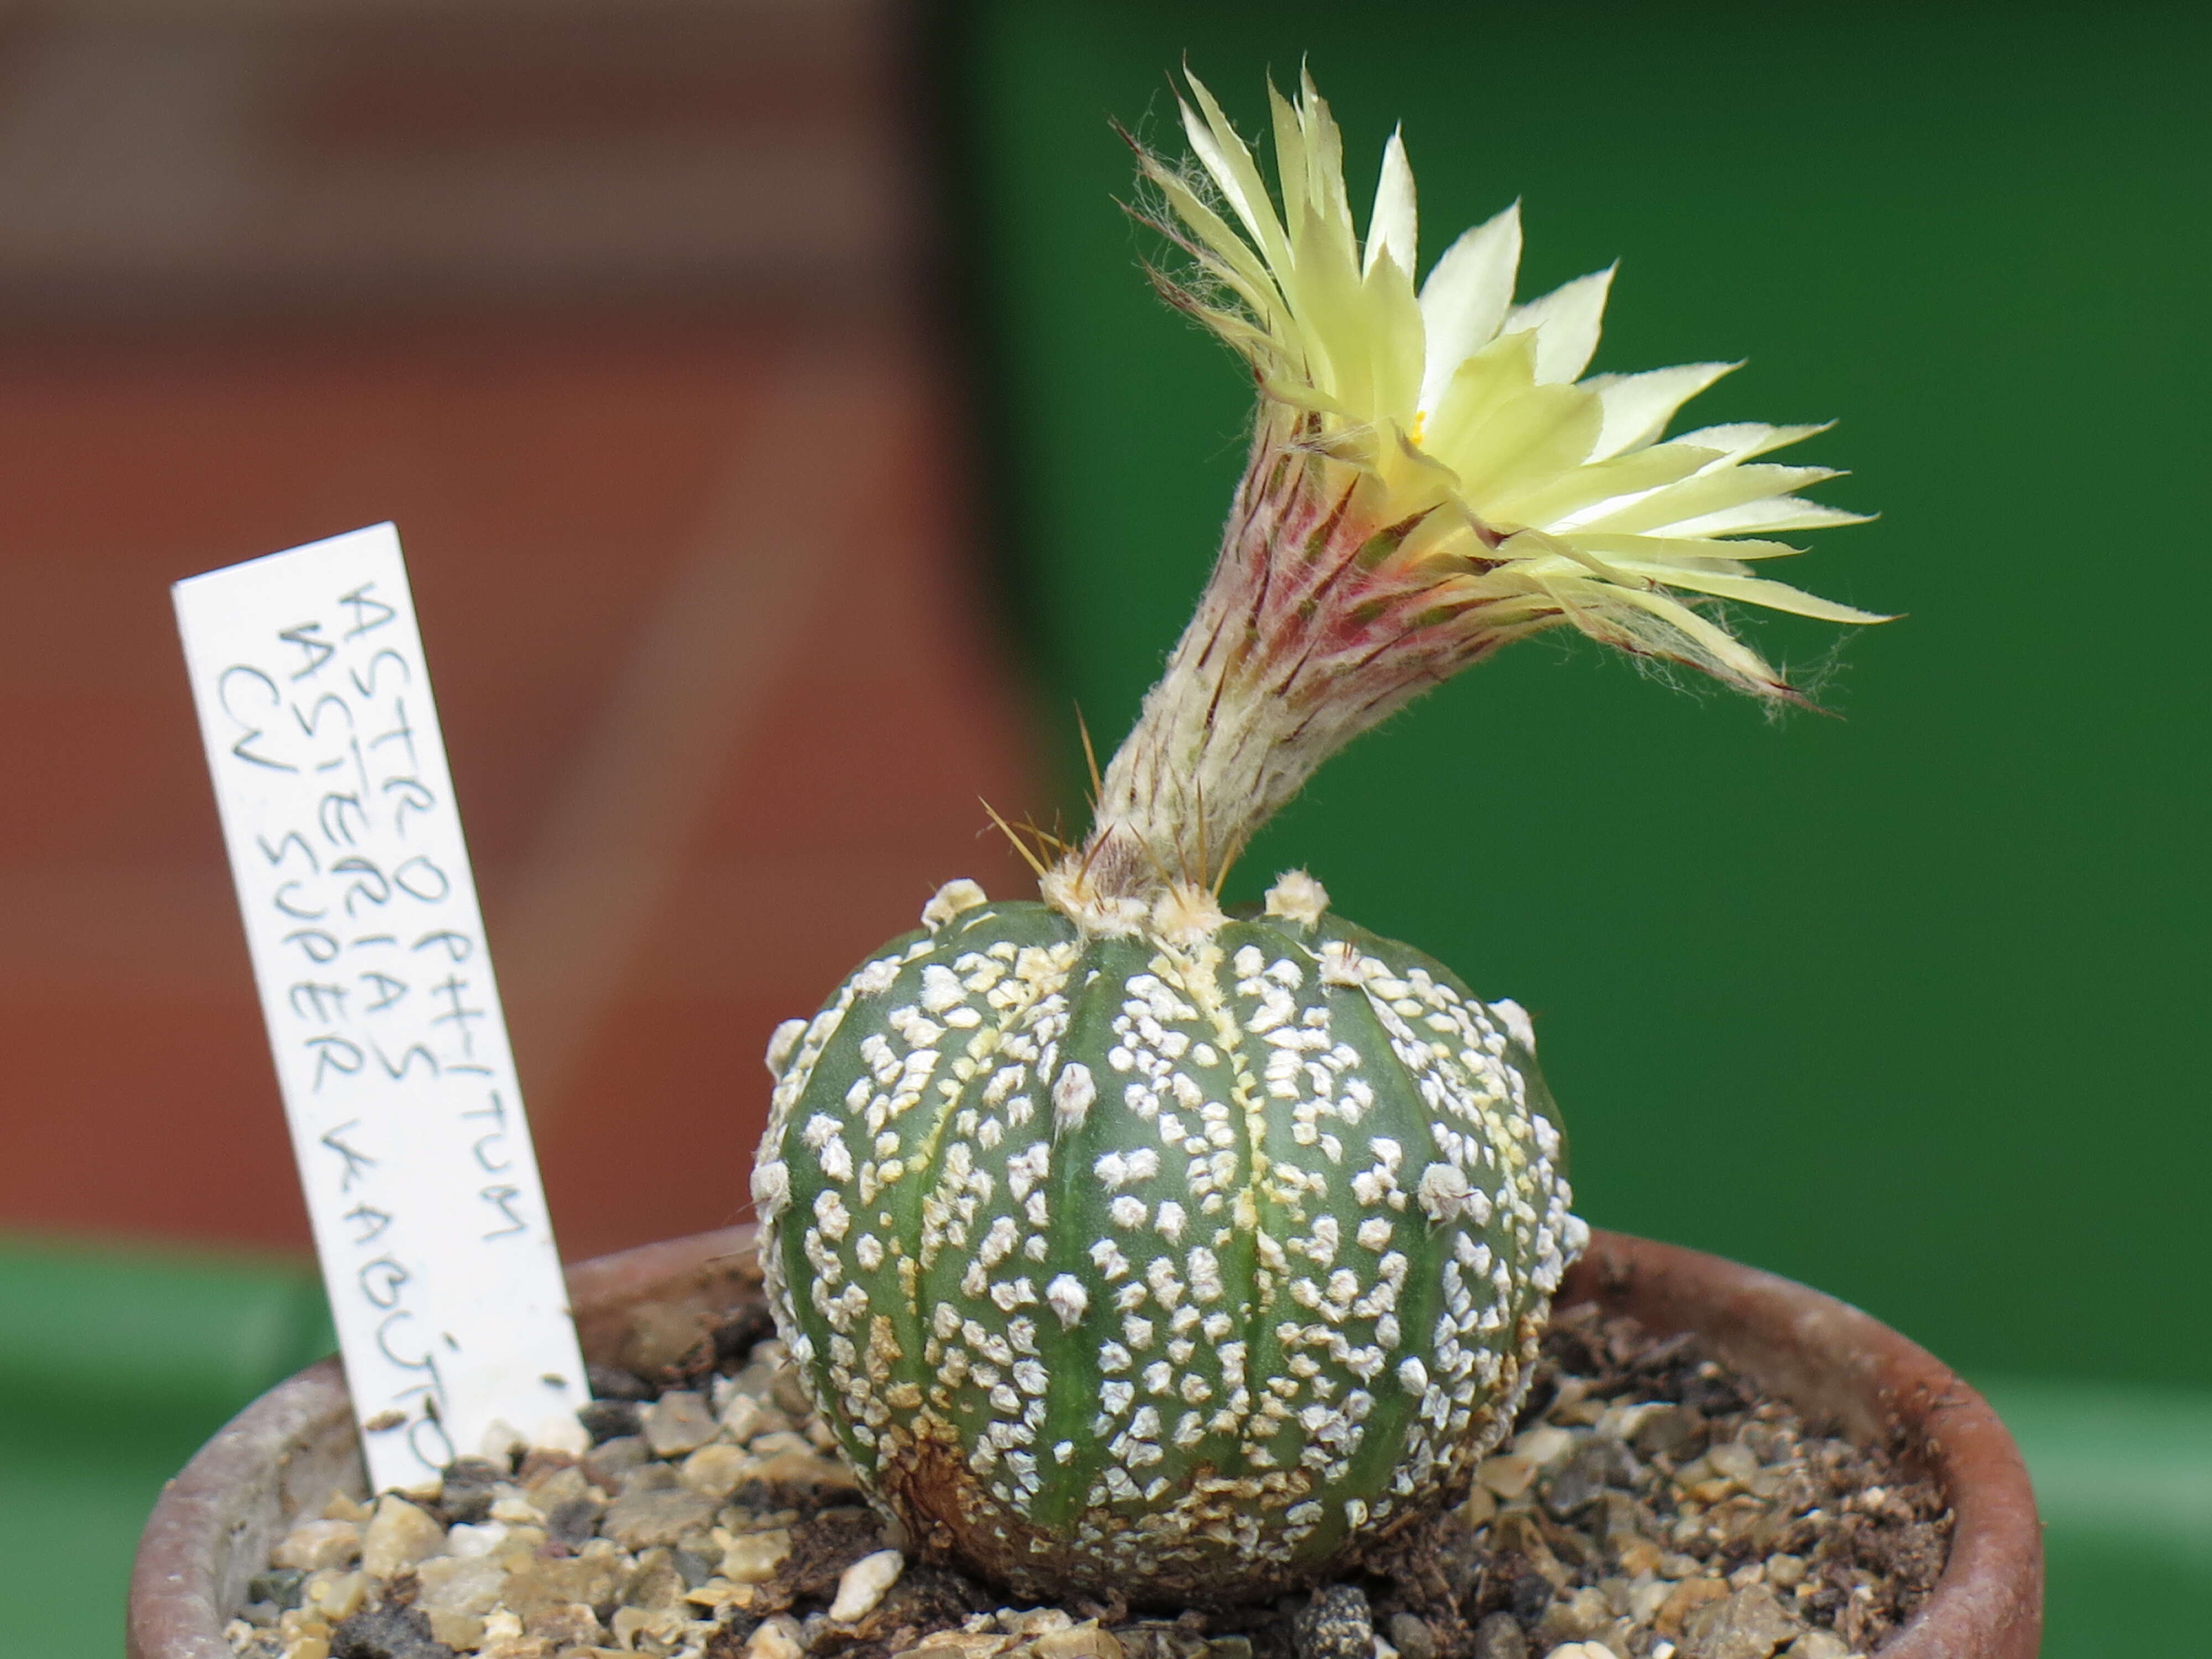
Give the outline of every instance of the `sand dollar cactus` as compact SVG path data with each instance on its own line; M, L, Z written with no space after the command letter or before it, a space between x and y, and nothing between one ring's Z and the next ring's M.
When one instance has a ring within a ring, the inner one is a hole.
M1079 844L1039 848L1040 899L998 902L957 881L769 1052L776 1091L753 1182L772 1304L802 1375L867 1489L924 1550L1037 1596L1118 1589L1143 1602L1223 1603L1305 1583L1452 1495L1510 1425L1556 1285L1587 1233L1571 1213L1563 1136L1518 1007L1480 1001L1447 968L1334 915L1318 881L1291 872L1250 916L1224 914L1221 878L1252 833L1337 748L1447 675L1514 640L1556 625L1698 668L1763 697L1794 697L1784 678L1700 607L1712 595L1844 621L1877 620L1753 574L1749 562L1796 550L1749 536L1851 520L1790 493L1830 473L1753 459L1814 429L1735 424L1660 441L1675 410L1725 365L1585 378L1609 272L1512 306L1520 230L1511 210L1458 240L1415 292L1413 178L1394 137L1364 244L1346 207L1338 131L1310 81L1293 101L1273 96L1279 207L1215 101L1194 79L1183 122L1199 165L1184 172L1140 151L1139 165L1193 270L1161 285L1249 360L1261 390L1252 453L1200 610L1097 785L1093 825Z

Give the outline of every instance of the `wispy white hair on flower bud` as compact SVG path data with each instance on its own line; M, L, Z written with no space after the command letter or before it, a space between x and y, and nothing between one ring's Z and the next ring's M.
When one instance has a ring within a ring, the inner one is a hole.
M1346 195L1340 132L1309 76L1293 102L1270 87L1279 208L1253 155L1194 75L1181 116L1197 166L1182 170L1139 146L1139 167L1166 209L1152 222L1188 254L1195 272L1155 276L1164 292L1249 361L1261 393L1252 453L1206 599L1104 781L1084 870L1110 890L1212 877L1329 752L1431 685L1509 641L1562 624L1637 654L1686 664L1764 699L1801 701L1784 677L1712 615L1711 600L1738 601L1840 623L1886 620L1756 574L1755 562L1802 551L1772 535L1863 520L1794 493L1838 474L1758 459L1823 428L1738 422L1662 437L1679 407L1736 365L1713 362L1587 377L1613 271L1597 271L1517 306L1512 298L1522 242L1517 204L1457 238L1415 289L1418 236L1414 182L1401 137L1389 139L1364 244Z

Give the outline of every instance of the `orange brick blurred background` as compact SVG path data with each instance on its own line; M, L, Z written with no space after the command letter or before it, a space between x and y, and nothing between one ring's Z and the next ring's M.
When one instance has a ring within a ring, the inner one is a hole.
M979 564L957 380L937 325L923 129L900 17L875 0L723 0L633 7L471 10L213 5L144 15L81 6L16 16L0 40L0 1229L194 1238L305 1250L307 1237L170 617L171 580L389 517L404 541L557 1230L571 1258L737 1219L765 1104L764 1040L957 874L1009 891L1024 882L976 798L1015 815L1041 808L1027 732Z

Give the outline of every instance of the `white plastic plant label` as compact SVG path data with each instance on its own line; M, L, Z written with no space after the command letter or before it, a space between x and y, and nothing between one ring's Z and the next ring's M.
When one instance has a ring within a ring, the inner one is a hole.
M535 1439L559 1420L571 1437L588 1390L512 1057L398 537L388 523L218 570L174 585L180 632L271 1047L373 1484L378 1489L417 1484L504 1424Z

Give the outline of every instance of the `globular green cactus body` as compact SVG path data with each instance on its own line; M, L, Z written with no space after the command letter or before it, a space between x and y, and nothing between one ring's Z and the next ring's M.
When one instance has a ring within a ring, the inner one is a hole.
M867 1488L924 1549L1034 1594L1121 1590L1139 1600L1231 1602L1304 1583L1452 1490L1509 1427L1563 1263L1578 1249L1558 1125L1517 1007L1487 1008L1433 960L1327 915L1319 885L1299 875L1279 884L1262 918L1100 935L1042 902L987 902L971 884L953 884L925 913L931 925L878 951L811 1023L789 1022L769 1057L780 1079L754 1184L771 1299L801 1373Z

